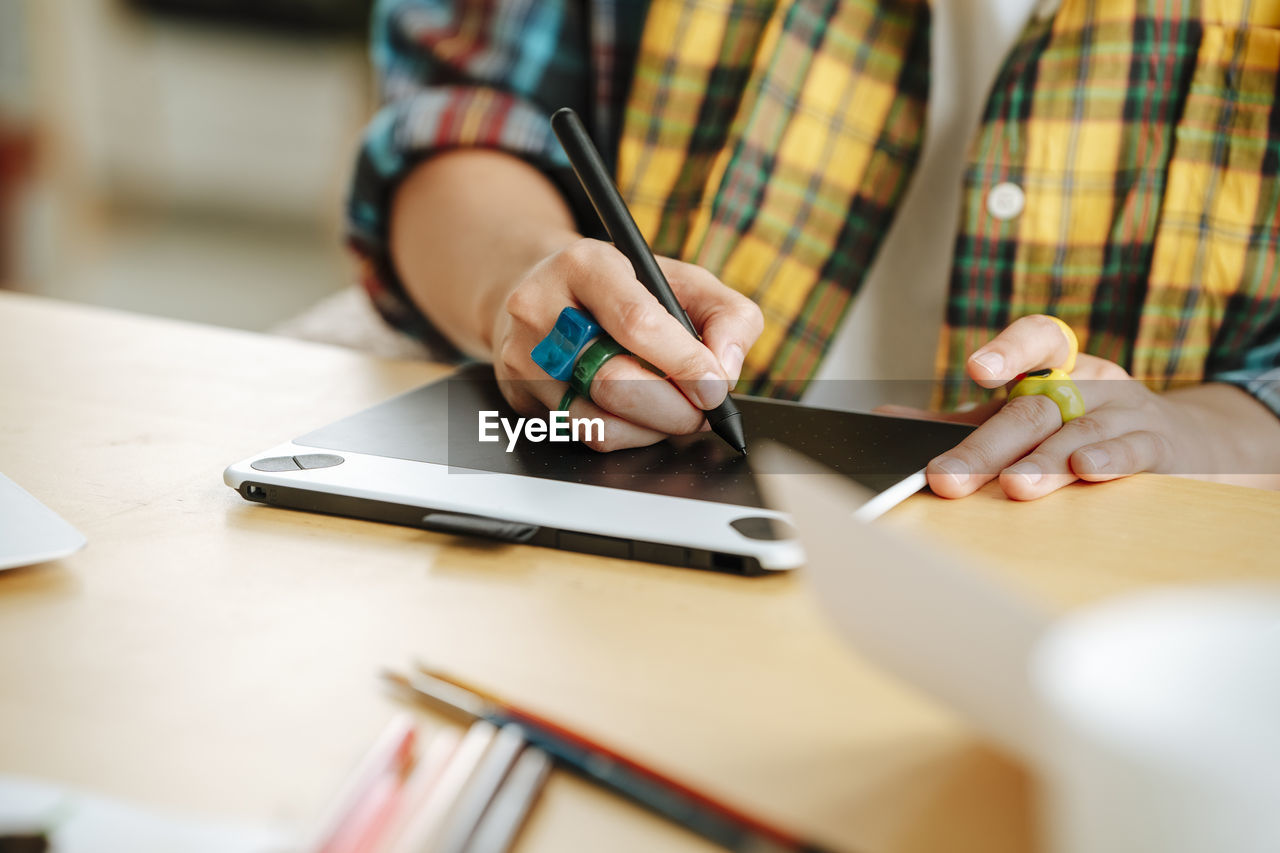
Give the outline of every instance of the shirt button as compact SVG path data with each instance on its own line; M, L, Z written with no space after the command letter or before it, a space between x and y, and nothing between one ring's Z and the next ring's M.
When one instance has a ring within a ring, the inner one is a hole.
M1013 183L1003 182L996 185L989 191L986 202L987 210L992 217L1002 221L1012 219L1020 214L1025 206L1025 194L1021 187Z

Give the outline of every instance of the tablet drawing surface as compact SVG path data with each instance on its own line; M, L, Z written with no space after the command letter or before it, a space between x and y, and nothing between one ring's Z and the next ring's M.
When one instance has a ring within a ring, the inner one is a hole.
M749 507L766 506L751 469L752 457L739 455L712 433L672 438L645 448L599 453L579 444L520 441L510 453L505 440L486 444L477 441L477 414L492 409L511 419L518 417L503 400L489 366L474 365L449 378L415 390L296 439L296 445L449 466L451 472L463 476L469 471L510 474ZM749 443L763 439L778 441L878 494L920 470L928 460L957 444L972 428L968 426L814 408L757 398L737 397Z

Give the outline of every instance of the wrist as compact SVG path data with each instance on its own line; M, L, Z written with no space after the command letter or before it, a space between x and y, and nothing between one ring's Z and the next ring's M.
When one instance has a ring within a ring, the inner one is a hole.
M1280 423L1254 399L1238 388L1218 383L1207 384L1169 391L1159 396L1170 407L1177 429L1175 471L1210 479L1230 481L1236 475L1252 472L1276 473L1280 460L1276 448L1280 433Z
M486 357L492 349L492 331L496 314L523 271L575 237L572 213L552 181L527 162L507 153L483 149L458 149L435 154L416 166L399 184L391 206L390 237L392 259L407 292L432 323L462 351L476 357Z
M1193 473L1202 469L1207 470L1215 464L1219 453L1212 443L1211 413L1206 411L1193 400L1163 393L1154 395L1159 414L1155 431L1165 439L1167 450L1166 473Z

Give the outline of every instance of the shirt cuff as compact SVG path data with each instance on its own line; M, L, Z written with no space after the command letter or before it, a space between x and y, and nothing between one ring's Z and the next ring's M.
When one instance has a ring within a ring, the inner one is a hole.
M1244 390L1273 412L1276 416L1280 418L1280 366L1260 372L1245 370L1236 370L1209 377L1209 381L1231 384Z

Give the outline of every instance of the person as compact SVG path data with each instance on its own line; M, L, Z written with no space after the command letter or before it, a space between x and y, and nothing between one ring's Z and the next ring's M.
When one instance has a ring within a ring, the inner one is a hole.
M926 469L934 493L960 498L995 478L1011 499L1036 499L1076 479L1099 482L1151 470L1277 486L1280 453L1280 1L1160 5L1142 0L983 0L968 4L862 0L809 2L547 0L383 0L374 11L373 48L384 104L368 128L353 179L347 224L372 300L391 324L460 355L492 361L509 403L526 414L555 407L563 391L529 356L565 306L585 308L631 354L607 362L573 414L607 419L601 450L637 446L704 428L702 416L731 389L829 405L850 404L863 379L887 379L907 397L928 378L933 409L981 426ZM626 260L607 242L549 127L548 115L563 105L582 113L702 341L690 337L640 286ZM1073 373L1089 411L1069 422L1049 397L992 394L1026 372L1063 365L1070 344L1054 316L1074 330L1082 351ZM893 410L922 415L917 398Z

